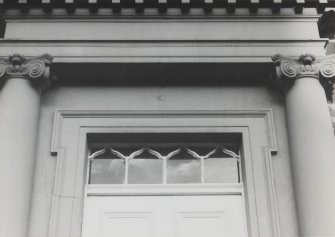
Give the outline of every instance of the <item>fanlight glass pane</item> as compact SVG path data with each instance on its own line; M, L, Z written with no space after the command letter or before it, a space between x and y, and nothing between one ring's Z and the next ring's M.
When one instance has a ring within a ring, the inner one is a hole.
M89 184L120 184L124 183L125 175L125 165L123 160L119 159L95 159L91 161L90 181L89 179Z
M92 149L91 152L97 154L98 154L91 159L90 163L90 167L89 184L123 184L125 180L125 164L124 160L118 157L111 153L109 149L97 148L99 149Z
M238 183L239 181L238 162L236 158L218 157L216 158L209 158L204 160L204 175L205 183Z
M158 184L162 183L163 177L163 169L162 164L163 166L162 160L160 160L147 152L144 152L144 154L139 156L140 157L129 160L129 164L128 183L131 184Z
M184 152L181 153L172 158L167 161L167 183L201 183L201 165L200 160L194 158L188 154Z
M238 183L242 180L240 171L241 167L240 146L240 138L233 134L209 133L147 133L140 134L132 133L123 134L111 134L103 139L103 143L99 143L92 138L91 148L89 157L89 171L88 184L183 184L192 183L196 184L213 183Z

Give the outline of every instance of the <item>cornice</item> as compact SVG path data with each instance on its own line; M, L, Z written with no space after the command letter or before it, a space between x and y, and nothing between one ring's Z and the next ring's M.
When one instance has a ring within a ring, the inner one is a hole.
M16 8L24 12L32 8L41 8L45 12L50 12L55 8L64 8L70 14L74 12L78 8L88 8L91 13L96 13L101 8L111 8L115 12L119 12L124 8L134 8L138 14L143 13L145 8L157 8L160 13L165 13L170 8L179 8L182 12L186 14L193 8L200 8L207 13L211 13L213 8L225 8L229 13L233 13L237 10L235 9L244 8L248 9L250 13L256 13L261 8L268 8L274 13L279 13L284 8L293 8L296 13L298 14L302 13L304 8L314 8L320 13L324 12L325 8L335 7L335 1L331 0L293 1L278 0L272 1L250 0L251 1L226 0L222 1L206 0L203 1L189 0L174 1L170 0L157 0L159 1L149 0L144 1L142 0L131 1L109 0L88 0L84 1L72 0L61 1L57 0L22 0L18 1L0 0L0 6L3 8Z
M31 81L33 85L40 87L41 89L45 89L50 83L50 65L53 59L53 57L47 54L32 58L26 58L25 56L18 54L13 54L6 58L0 58L0 82L4 82L6 80L13 78L18 78L25 79Z
M275 19L284 20L311 20L316 21L319 19L320 15L315 8L304 8L303 13L301 14L296 14L293 8L282 8L280 13L273 13L272 8L259 8L257 12L251 14L248 8L236 8L234 13L229 13L226 8L213 8L211 12L207 13L201 8L191 8L187 14L182 12L180 8L168 8L165 13L161 14L158 8L145 8L141 14L137 13L135 8L122 8L120 12L116 12L111 8L99 8L97 12L93 14L91 13L89 8L76 8L73 13L69 13L66 8L52 8L50 12L46 12L41 8L29 8L25 13L19 8L6 8L2 10L2 17L8 21L8 19L20 19L24 20L31 19L64 19L68 20L83 19L97 20L102 19L128 19L126 18L135 19L169 19L229 19L233 20L244 19L260 19L271 20Z

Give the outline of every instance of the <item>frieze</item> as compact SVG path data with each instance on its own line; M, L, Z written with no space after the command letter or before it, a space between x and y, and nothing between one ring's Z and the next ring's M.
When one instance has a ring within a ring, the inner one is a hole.
M4 59L0 59L0 82L3 82L9 79L14 78L19 78L26 79L32 82L35 86L39 86L42 90L48 87L50 83L50 66L53 59L52 55L46 54L36 57L27 59L23 55L17 54L12 54L8 58Z

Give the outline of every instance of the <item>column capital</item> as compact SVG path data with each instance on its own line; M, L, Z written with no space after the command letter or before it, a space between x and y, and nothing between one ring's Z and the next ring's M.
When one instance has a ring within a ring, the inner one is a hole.
M46 89L50 83L50 66L53 59L52 55L46 54L36 57L27 59L22 55L18 54L14 54L6 58L0 58L0 82L3 82L8 79L15 78L20 78L28 80L34 85L42 89Z
M320 59L316 59L312 54L307 53L300 56L299 59L294 59L283 56L279 54L273 55L272 59L276 67L276 75L279 80L284 83L288 83L293 82L297 79L309 78L313 78L318 79L324 88L328 99L332 100L333 87L335 80L335 55L324 57Z

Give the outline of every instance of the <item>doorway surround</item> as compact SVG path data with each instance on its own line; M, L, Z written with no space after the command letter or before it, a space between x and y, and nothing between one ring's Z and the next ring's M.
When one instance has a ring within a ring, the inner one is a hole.
M52 210L49 231L49 237L81 237L81 226L83 215L83 206L85 193L88 146L87 137L92 133L149 132L154 131L158 133L169 132L176 132L183 133L188 132L237 133L242 135L242 145L243 165L242 170L244 179L245 206L247 218L248 233L250 237L280 237L279 227L271 159L271 155L277 152L276 138L272 110L237 110L209 111L205 110L197 111L192 110L188 111L95 111L69 110L57 110L55 114L51 152L57 155L56 177L52 205Z

